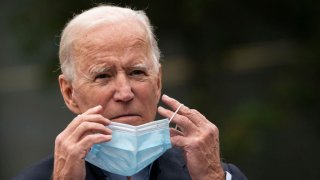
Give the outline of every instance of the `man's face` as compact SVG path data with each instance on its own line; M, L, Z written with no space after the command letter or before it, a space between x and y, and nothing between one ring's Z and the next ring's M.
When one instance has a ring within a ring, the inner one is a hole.
M105 25L92 29L82 38L78 41L74 47L75 63L75 77L72 83L72 98L77 105L78 113L83 113L88 109L98 105L102 105L103 109L102 115L112 121L135 125L143 124L154 119L161 91L161 72L157 72L151 59L149 42L147 41L145 29L136 21L126 21L113 25Z

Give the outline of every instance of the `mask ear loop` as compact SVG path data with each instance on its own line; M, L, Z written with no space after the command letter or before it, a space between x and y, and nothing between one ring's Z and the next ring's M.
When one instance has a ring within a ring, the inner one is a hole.
M184 104L180 104L176 111L174 113L169 120L169 124L171 121L177 113L179 110L183 105ZM177 125L176 124L175 129L177 129Z

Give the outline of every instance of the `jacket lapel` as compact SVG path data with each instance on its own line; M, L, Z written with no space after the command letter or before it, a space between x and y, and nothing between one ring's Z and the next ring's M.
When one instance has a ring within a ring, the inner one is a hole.
M152 168L150 174L150 180L165 180L176 179L187 180L191 179L188 172L185 161L183 157L183 152L181 149L173 147L167 151L159 158L153 163Z

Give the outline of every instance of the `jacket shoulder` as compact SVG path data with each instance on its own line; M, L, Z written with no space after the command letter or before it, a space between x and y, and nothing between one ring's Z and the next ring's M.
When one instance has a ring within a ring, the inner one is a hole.
M32 165L24 170L19 174L12 179L14 180L49 180L51 179L54 165L54 158L52 154L44 159ZM91 163L86 162L86 178L84 179L89 180L104 179L104 175L101 169L90 164Z
M48 180L51 178L53 169L53 156L51 155L44 159L32 165L13 178L13 180L31 180L29 179L36 180Z

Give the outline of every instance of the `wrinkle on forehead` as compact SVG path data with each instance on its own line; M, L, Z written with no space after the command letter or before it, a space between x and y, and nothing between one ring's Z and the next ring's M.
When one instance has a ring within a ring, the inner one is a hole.
M127 41L136 39L145 43L145 45L149 46L151 42L148 42L147 34L146 30L140 22L136 20L127 20L118 22L99 25L90 29L85 33L76 41L74 46L75 50L87 49L88 50L92 49L97 48L106 44L106 41L110 47L112 45L116 46L124 42L122 41ZM129 44L134 44L137 42L133 42Z
M149 41L147 37L147 32L143 25L140 22L131 20L125 20L127 21L119 22L116 24L106 24L95 27L91 29L75 42L73 49L75 56L78 62L80 59L87 59L88 57L92 57L97 56L96 53L99 52L111 52L119 51L119 49L129 49L139 48L143 47L147 49L149 54L151 46Z

